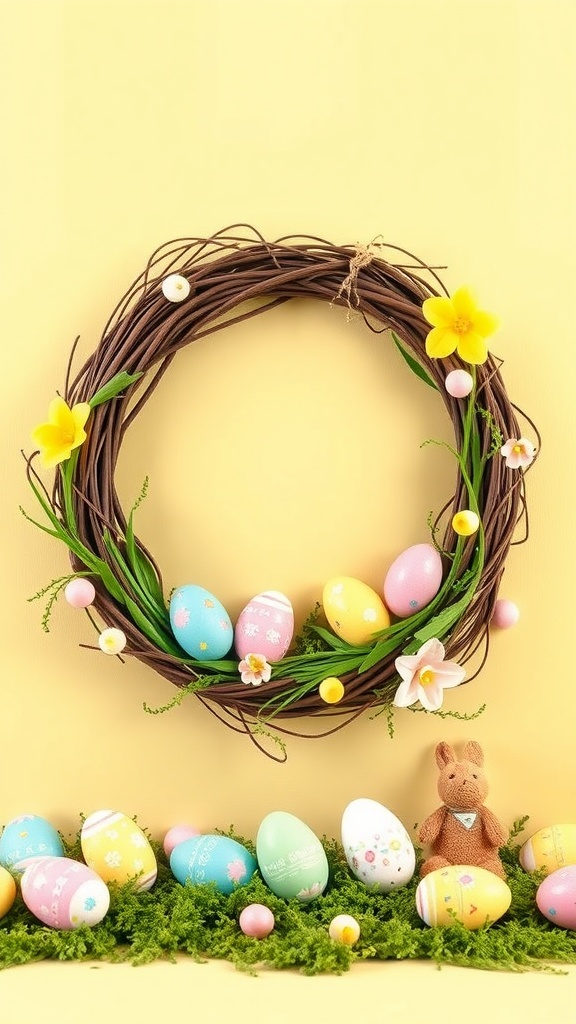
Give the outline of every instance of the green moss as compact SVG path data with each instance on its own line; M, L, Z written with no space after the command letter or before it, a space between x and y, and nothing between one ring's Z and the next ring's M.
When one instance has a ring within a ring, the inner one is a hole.
M518 864L518 847L511 844L501 852L513 898L508 914L491 927L470 932L457 923L447 928L427 928L417 916L414 897L418 876L408 885L386 895L367 889L350 874L338 842L323 839L331 873L325 894L307 905L274 897L258 874L228 897L220 894L211 886L182 886L173 878L160 846L153 842L159 865L158 880L150 892L138 893L131 884L112 888L109 914L97 927L65 932L44 927L33 918L19 897L0 927L0 966L8 967L44 959L128 961L138 965L183 953L199 961L212 958L230 960L239 970L255 972L260 964L278 969L293 968L309 974L346 972L356 960L430 959L435 962L494 970L553 970L552 964L576 964L576 932L556 928L541 916L534 900L541 876L526 874ZM254 902L267 904L275 916L275 929L264 941L244 937L237 922L243 907ZM327 928L334 915L350 912L360 923L361 937L353 949L330 941ZM80 846L77 838L66 844L66 854L80 860ZM253 849L253 844L228 829L227 833Z

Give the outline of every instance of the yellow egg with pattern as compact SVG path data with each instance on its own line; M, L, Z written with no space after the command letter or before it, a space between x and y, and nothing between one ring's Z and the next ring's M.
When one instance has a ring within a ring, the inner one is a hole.
M366 645L375 639L374 635L390 626L389 614L380 596L366 584L351 577L341 576L329 580L324 587L322 600L325 615L331 627L338 637L353 645Z
M147 890L151 888L157 878L157 862L151 846L144 833L135 822L122 813L109 810L94 812L84 821L81 831L81 847L84 858L88 866L106 882L115 882L119 884L134 881L138 889Z
M510 889L504 880L492 872L477 866L451 865L432 871L421 880L416 891L416 909L421 919L429 926L446 927L458 922L469 930L476 930L496 921L506 913L510 906L512 897Z
M13 905L16 895L16 884L14 879L8 870L0 866L0 918L6 915Z
M566 823L551 826L541 829L528 839L522 846L519 856L520 863L526 871L544 870L547 875L559 869L567 866L576 865L576 823Z

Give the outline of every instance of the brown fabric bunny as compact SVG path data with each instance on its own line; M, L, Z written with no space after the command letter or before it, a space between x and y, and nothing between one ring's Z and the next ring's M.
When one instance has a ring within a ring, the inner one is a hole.
M438 792L445 803L425 819L419 831L419 841L431 846L433 855L423 862L420 873L422 877L434 870L452 864L480 866L504 878L505 874L497 849L507 841L508 833L492 812L482 805L489 789L482 769L484 758L482 749L476 741L468 741L464 747L462 759L458 760L452 747L447 742L440 742L436 748L436 761L439 769Z

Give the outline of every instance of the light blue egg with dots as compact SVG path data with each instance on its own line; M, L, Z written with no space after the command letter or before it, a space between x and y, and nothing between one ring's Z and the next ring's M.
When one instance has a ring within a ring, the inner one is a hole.
M199 586L190 584L177 588L171 596L169 613L172 631L177 642L190 657L203 661L212 661L222 659L231 650L234 634L230 617L218 599L208 591Z

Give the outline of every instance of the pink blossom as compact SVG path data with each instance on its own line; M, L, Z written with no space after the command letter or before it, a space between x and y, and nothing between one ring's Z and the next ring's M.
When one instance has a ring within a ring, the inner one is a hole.
M441 707L443 700L443 689L460 685L465 676L465 670L455 662L445 661L445 648L437 638L430 638L418 651L416 655L400 656L395 661L395 667L402 680L396 692L393 703L398 707L409 707L419 700L423 708L429 711L436 711Z
M186 607L182 606L177 608L174 613L174 623L177 628L182 628L186 626L189 620L190 615L189 611Z
M500 453L506 460L506 467L513 469L526 469L532 462L535 455L535 448L531 441L522 437L518 439L514 438L509 438L500 449Z
M370 863L374 862L375 858L375 853L371 850L369 850L365 852L365 861L369 863Z
M246 873L246 867L242 860L238 859L227 864L227 874L229 879L234 882L239 883L244 877Z
M272 669L263 655L256 653L248 653L238 666L241 676L242 682L257 686L270 680Z

